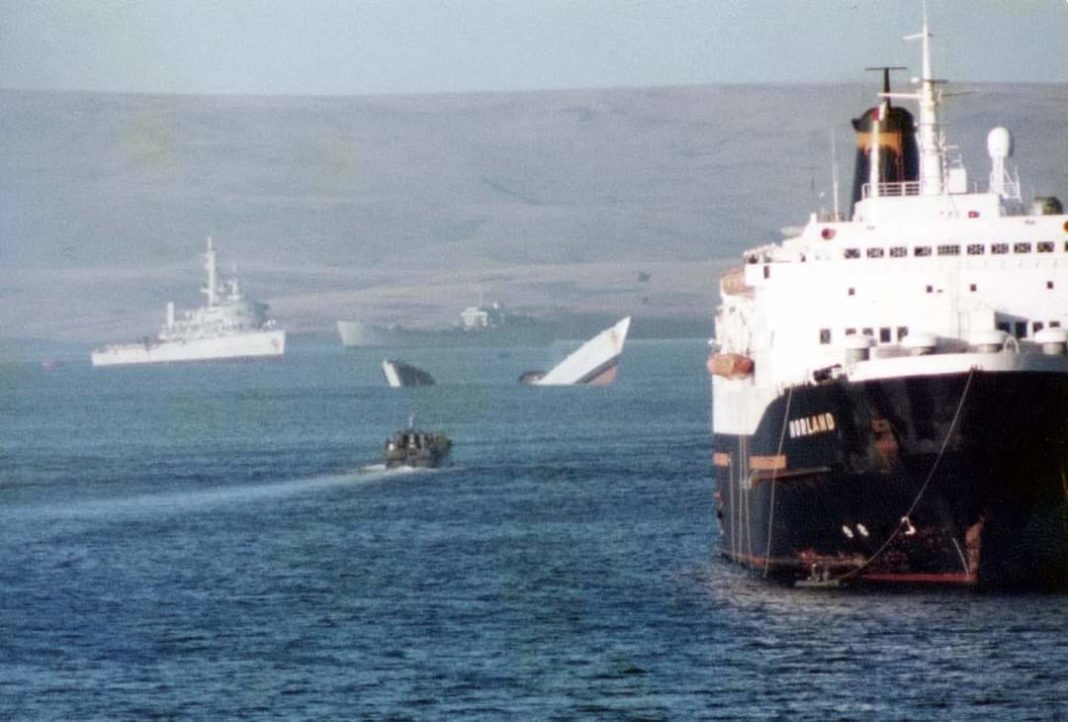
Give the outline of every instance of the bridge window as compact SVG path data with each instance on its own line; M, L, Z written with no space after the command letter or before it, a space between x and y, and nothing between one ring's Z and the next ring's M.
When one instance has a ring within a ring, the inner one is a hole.
M1018 339L1024 338L1027 333L1027 323L1024 321L1018 321L1014 323L1014 328L1013 335Z
M1046 282L1046 288L1051 291L1054 287L1054 283L1051 279Z
M991 254L1007 254L1009 249L1008 244L1004 243L996 243L991 246Z
M972 293L977 291L977 284L973 283L969 285L969 289Z
M1019 242L1014 244L1013 249L1013 253L1030 253L1032 250L1032 244L1028 242Z
M1036 321L1032 323L1032 330L1034 334L1040 331L1044 328L1044 323L1040 321Z
M896 332L898 342L905 338L908 334L908 327L897 327Z
M844 258L849 259L855 259L861 257L859 249L855 248L845 248L844 251Z
M820 345L826 345L831 343L831 329L820 329L819 334Z
M960 254L960 245L942 245L938 247L938 256L955 256Z
M890 257L895 258L902 258L907 256L907 247L896 246L890 248ZM1066 250L1068 250L1068 243L1066 243Z
M891 328L887 327L882 327L879 331L879 341L882 343L889 343L892 337L891 332Z
M848 295L850 296L854 296L855 294L855 288L851 287L849 288L848 289Z
M865 251L868 258L880 258L884 257L885 252L883 248L869 248Z
M855 335L856 333L856 329L854 328L848 328L846 329L845 330L845 335L849 336L850 335Z
M916 246L913 251L914 256L919 257L926 257L931 255L931 248L928 246Z
M985 246L982 244L969 244L967 247L967 251L968 255L983 255L985 252Z
M1047 241L1045 242L1038 242L1036 245L1036 249L1038 253L1052 253L1054 250L1054 243Z

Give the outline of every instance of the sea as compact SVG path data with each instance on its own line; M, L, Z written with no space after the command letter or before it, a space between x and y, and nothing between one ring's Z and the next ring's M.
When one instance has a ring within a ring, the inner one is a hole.
M92 369L86 353L0 364L0 719L9 720L1032 720L1068 717L1068 597L1058 594L902 593L788 589L759 579L718 559L710 451L710 395L704 340L632 340L612 387L533 388L515 383L522 371L549 366L569 350L566 344L535 350L409 349L401 357L435 375L438 386L389 390L381 373L382 352L294 338L282 361L146 368ZM412 418L418 427L444 430L455 442L449 463L439 470L385 470L381 464L384 440Z

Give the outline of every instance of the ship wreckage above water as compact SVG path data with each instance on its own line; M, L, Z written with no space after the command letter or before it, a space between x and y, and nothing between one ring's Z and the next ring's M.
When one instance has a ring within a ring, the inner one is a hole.
M528 371L521 376L519 381L524 384L545 386L585 384L594 385L608 385L615 381L619 362L629 329L631 318L628 316L593 337L547 372L535 371Z
M607 385L614 382L629 329L631 319L629 315L584 343L576 350L547 372L539 371L527 371L520 376L519 382L528 385L555 386L570 385ZM398 359L389 359L382 362L383 373L389 386L395 388L435 385L435 380L430 373Z

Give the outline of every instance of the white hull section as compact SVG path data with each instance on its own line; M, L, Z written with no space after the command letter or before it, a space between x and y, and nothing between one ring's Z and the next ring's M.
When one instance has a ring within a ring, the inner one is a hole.
M387 360L382 362L382 368L387 381L388 386L391 388L400 388L404 385L401 380L400 376L394 363Z
M601 332L591 339L536 381L535 385L557 385L588 384L599 385L612 383L615 379L617 366L629 329L631 318L628 316L609 328Z
M285 349L285 330L280 330L249 332L187 340L155 341L137 344L110 345L92 352L91 359L93 367L177 363L203 361L282 357Z

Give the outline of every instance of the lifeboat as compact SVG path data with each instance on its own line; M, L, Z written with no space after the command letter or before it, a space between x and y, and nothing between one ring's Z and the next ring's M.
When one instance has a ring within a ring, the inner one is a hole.
M752 287L747 285L745 281L744 268L735 268L729 270L722 274L720 279L721 285L721 292L725 295L740 295L747 294L752 292Z
M707 364L709 373L729 379L739 379L751 376L754 369L754 363L751 358L735 353L718 353L710 355Z

